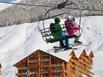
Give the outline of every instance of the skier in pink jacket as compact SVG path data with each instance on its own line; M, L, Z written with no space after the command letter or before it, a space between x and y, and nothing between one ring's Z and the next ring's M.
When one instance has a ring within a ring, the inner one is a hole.
M76 24L75 19L73 16L68 16L67 20L65 22L66 32L67 30L68 36L74 36L72 37L76 39L75 40L74 43L77 44L77 43L81 44L81 42L79 40L80 35L77 35L79 31L80 27Z

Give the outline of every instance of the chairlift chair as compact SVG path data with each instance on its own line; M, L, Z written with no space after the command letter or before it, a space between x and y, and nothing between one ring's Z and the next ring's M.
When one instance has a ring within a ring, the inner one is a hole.
M79 25L81 25L81 9L79 5L73 2L68 2L70 3L65 2L60 4L59 4L55 7L52 8L47 11L43 17L43 19L42 17L38 23L38 27L42 37L45 42L46 40L46 43L53 43L58 41L61 39L54 39L49 28L49 25L47 28L45 23L47 22L45 21L53 18L59 17L63 15L67 15L68 13L69 12L64 12L60 13L50 16L47 15L52 11L57 9L58 10L62 10L63 9L67 10L71 8L68 6L74 5L78 8L75 8L79 10ZM65 29L64 25L62 28L65 30ZM72 37L67 37L70 38ZM68 1L69 0L67 0L67 1ZM40 23L41 23L41 24L40 25ZM49 22L49 24L50 24L50 23Z

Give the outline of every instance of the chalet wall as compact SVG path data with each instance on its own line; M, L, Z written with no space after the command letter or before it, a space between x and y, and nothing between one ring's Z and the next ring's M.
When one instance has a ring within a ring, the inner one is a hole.
M18 69L18 75L17 73L18 77L26 76L24 77L29 76L30 76L37 77L35 76L42 77L55 77L56 76L61 77L65 77L65 72L63 72L65 69L65 62L62 60L58 58L52 56L48 54L46 54L43 52L38 51L34 53L20 62L16 65Z
M66 61L52 55L47 53L40 50L38 50L36 51L16 64L13 66L16 66L18 70L18 77L29 76L37 77L35 76L42 77L93 77L93 75L94 75L92 70L93 68L93 56L94 55L90 56L91 54L91 52L89 56L87 55L85 50L83 50L80 56L78 57L80 58L77 58L73 50L70 55L70 58L67 63Z

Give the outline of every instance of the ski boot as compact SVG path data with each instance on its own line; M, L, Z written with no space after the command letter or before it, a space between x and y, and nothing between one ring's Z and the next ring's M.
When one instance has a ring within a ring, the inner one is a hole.
M74 43L76 45L81 45L83 43L81 41L75 40Z
M69 47L65 47L64 51L65 50L72 49L72 47L70 45Z

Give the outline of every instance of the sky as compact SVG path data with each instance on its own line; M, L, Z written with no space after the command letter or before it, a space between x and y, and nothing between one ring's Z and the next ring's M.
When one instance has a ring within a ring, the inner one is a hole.
M16 0L0 0L0 2L9 2L14 1Z
M60 58L67 60L68 55L66 54L69 54L71 50L63 51L57 52L59 53L54 53L53 51L53 47L54 45L58 45L58 41L57 43L48 43L48 44L44 41L43 40L38 29L38 23L36 22L34 23L26 23L18 25L6 27L1 27L0 30L0 62L2 65L3 66L2 71L2 77L15 77L15 72L17 72L16 68L13 65L15 64L22 59L38 49L40 49ZM103 16L89 16L91 17L86 17L82 18L82 24L81 26L83 30L82 35L80 38L80 42L81 41L86 44L86 43L90 42L92 43L88 46L81 46L77 48L79 49L74 52L78 53L76 55L80 54L80 52L84 49L86 49L88 55L92 50L94 54L94 58L93 71L102 71L103 73L103 60L102 62L103 56L103 28L102 24ZM48 20L45 25L49 25L52 20ZM42 27L42 24L41 25Z

